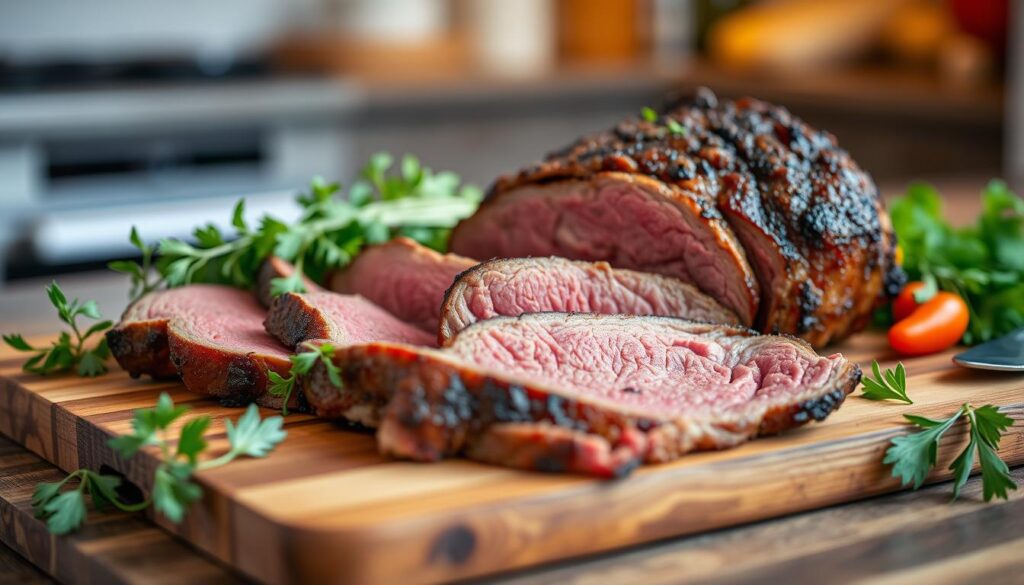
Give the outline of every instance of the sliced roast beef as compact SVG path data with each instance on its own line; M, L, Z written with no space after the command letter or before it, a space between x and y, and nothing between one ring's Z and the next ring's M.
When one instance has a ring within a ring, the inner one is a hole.
M167 327L168 320L179 312L175 298L180 295L170 290L147 294L130 305L123 314L119 323L105 334L112 354L121 367L136 379L143 374L158 378L174 377L176 373L169 353Z
M293 348L302 342L311 340L326 341L339 346L376 341L387 341L429 346L436 346L436 339L433 335L399 319L359 295L346 295L326 291L311 293L286 293L275 299L265 321L265 330L287 347Z
M269 369L285 376L290 368L289 350L276 341L263 330L264 311L252 294L235 288L200 284L150 293L140 299L128 309L117 326L107 333L108 345L120 365L135 377L143 373L159 376L177 373L189 390L241 404L254 401L263 406L281 408L281 399L267 394ZM295 396L288 408L303 409L301 397Z
M261 265L256 282L256 294L261 304L267 308L271 307L274 298L273 289L273 283L274 279L291 277L295 272L295 267L291 263L276 256L267 256ZM306 292L320 292L324 289L307 277L303 276L302 281Z
M540 163L497 181L477 213L457 226L450 241L453 252L481 257L554 256L607 261L612 265L674 276L694 284L738 314L744 324L753 321L760 330L797 334L819 346L862 329L879 298L898 290L902 276L893 259L895 241L872 181L837 144L833 136L807 126L783 108L752 99L720 100L704 89L696 97L667 107L655 121L628 119L609 131L583 138ZM758 285L753 285L748 260L756 272Z
M571 471L606 476L622 475L641 462L666 462L694 450L728 448L760 434L776 433L827 416L859 382L860 370L839 355L820 357L804 342L784 336L763 336L738 327L697 323L675 318L544 313L483 320L464 329L447 349L435 350L399 344L375 343L340 348L333 358L342 371L342 389L331 384L321 364L304 381L306 397L320 415L343 417L379 428L378 442L382 452L417 460L433 460L461 453L482 461L548 471Z
M742 248L711 199L644 175L618 171L594 173L584 178L541 179L494 191L475 214L458 225L451 236L452 252L483 258L501 257L554 256L593 261L607 261L611 266L671 276L696 286L736 313L743 324L751 324L757 310L759 295L758 284Z
M453 254L441 254L408 238L400 237L383 244L370 247L361 252L349 266L330 275L327 282L328 289L341 293L361 295L404 321L414 324L426 331L436 333L438 327L440 308L445 292L457 275L476 264L474 260Z
M594 263L551 257L492 260L481 264L461 274L448 291L442 309L440 328L440 342L445 345L460 331L474 322L498 316L517 316L524 313L547 312L573 312L607 314L653 315L683 317L695 320L731 324L738 324L737 316L694 287L673 278L623 269L613 269L605 262Z

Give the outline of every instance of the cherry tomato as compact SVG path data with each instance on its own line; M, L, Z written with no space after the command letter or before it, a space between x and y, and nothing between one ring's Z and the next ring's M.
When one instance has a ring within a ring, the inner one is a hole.
M888 334L890 346L899 353L906 355L922 355L942 351L956 344L966 330L969 322L969 311L965 302L956 294L940 290L933 298L921 305L908 316L891 327Z
M894 320L898 322L909 316L915 310L919 307L919 303L915 300L915 295L917 291L925 288L925 284L919 281L915 281L907 284L902 290L892 304L892 311Z

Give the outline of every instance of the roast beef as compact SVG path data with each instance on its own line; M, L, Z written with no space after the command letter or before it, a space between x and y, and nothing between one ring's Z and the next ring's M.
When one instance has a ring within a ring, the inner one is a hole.
M256 282L256 294L261 304L266 308L270 307L274 298L272 280L279 278L286 278L294 275L295 267L291 263L276 256L271 255L266 258L261 265ZM319 292L324 289L307 277L303 276L302 281L306 292Z
M293 348L304 341L311 340L326 341L338 346L375 341L389 341L428 346L436 346L435 336L399 319L359 295L346 295L325 291L310 293L285 293L274 300L265 322L265 330L287 347Z
M441 303L445 292L458 274L476 264L474 260L453 254L441 254L408 238L399 237L382 244L369 247L360 253L349 266L330 275L327 281L328 288L340 293L361 295L404 321L411 323L430 333L437 333Z
M290 368L289 351L265 332L262 325L266 313L251 293L230 287L198 284L150 293L130 306L117 326L107 333L108 344L117 362L132 375L148 374L156 376L179 375L187 388L191 391L220 398L233 404L243 404L254 401L263 406L281 408L281 399L268 394L268 369L286 376ZM294 396L288 408L304 410L301 396Z
M456 253L484 258L500 257L553 256L594 261L603 260L616 267L667 275L695 285L736 313L744 325L752 323L758 306L759 288L744 251L710 198L640 174L613 171L594 173L584 178L541 179L503 188L500 182L475 214L458 225L451 236L451 250Z
M343 376L341 389L333 385L320 364L303 381L306 398L320 416L340 417L378 428L378 443L382 452L425 462L461 453L478 460L530 469L579 472L603 476L623 475L642 462L666 462L693 450L729 448L757 435L775 433L827 416L859 382L860 370L838 354L821 358L805 342L785 336L763 336L739 327L697 323L676 318L545 313L481 320L462 331L446 349L438 350L395 343L356 344L338 349L333 357Z
M653 121L631 118L602 133L585 137L519 173L498 179L477 213L456 226L451 239L452 252L486 258L555 255L577 259L608 261L611 265L674 276L695 285L762 331L792 333L820 346L863 328L879 299L898 290L903 276L894 262L895 241L872 180L828 134L809 127L786 110L754 99L720 100L708 90L700 90L694 98L670 105Z
M612 269L606 262L573 261L552 257L491 260L463 272L446 293L440 324L440 343L445 346L455 334L474 322L498 316L517 316L524 313L545 312L573 312L609 314L655 315L684 317L695 320L731 324L738 323L736 315L692 286L670 277L621 269Z

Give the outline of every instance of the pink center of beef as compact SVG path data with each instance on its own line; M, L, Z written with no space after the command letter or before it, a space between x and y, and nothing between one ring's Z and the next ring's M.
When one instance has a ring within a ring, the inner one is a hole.
M637 185L622 181L602 181L595 184L582 181L566 181L547 185L524 187L504 195L474 216L472 230L461 229L454 251L480 258L498 257L555 256L586 260L605 260L614 266L673 276L696 286L746 318L750 317L751 305L747 292L746 275L739 270L735 258L724 258L723 244L706 225L706 220L684 211L660 195L653 196Z
M337 330L334 334L334 341L351 344L380 341L387 341L429 346L436 346L436 336L398 319L393 315L358 295L344 295L330 292L306 293L306 298L309 303L324 312Z
M687 414L736 410L755 402L783 399L825 383L832 371L834 361L816 355L783 338L702 336L663 326L630 326L626 320L611 325L582 321L546 322L520 321L513 327L471 328L462 333L450 350L484 367L519 376L542 385L551 385L585 395L600 397L660 415Z
M267 312L249 292L233 288L213 285L192 285L156 293L150 298L145 298L130 309L124 320L170 319L176 327L186 332L197 341L205 340L235 352L252 352L287 357L291 353L264 331L263 323Z
M332 281L332 289L338 292L361 295L403 320L414 324L426 331L437 333L440 308L446 291L457 275L475 264L472 260L452 255L440 255L414 244L396 242L373 247L362 253L351 266Z
M682 316L699 320L720 321L728 317L709 302L692 298L701 294L691 290L689 296L683 291L670 286L666 279L653 280L651 276L629 271L613 272L571 262L552 259L509 263L511 270L488 270L462 293L469 311L479 320L501 315L512 316L535 312L577 312L607 314Z

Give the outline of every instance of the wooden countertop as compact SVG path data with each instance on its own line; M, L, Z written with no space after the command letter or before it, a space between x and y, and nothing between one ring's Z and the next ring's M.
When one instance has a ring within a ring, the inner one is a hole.
M948 481L913 492L904 492L707 534L671 540L630 550L492 578L487 581L512 585L577 584L748 583L928 583L933 585L961 583L1022 583L1024 557L1024 491L1012 491L1009 502L981 503L981 481L977 476L968 482L960 501L950 503ZM51 582L43 570L67 583L178 583L182 582L233 583L245 581L140 517L113 512L92 513L84 530L63 540L60 557L50 554L55 540L46 536L43 525L31 519L31 494L38 481L58 481L64 473L0 435L0 540L0 584ZM1024 466L1011 471L1016 482L1024 486ZM13 529L24 522L37 524L35 531Z

